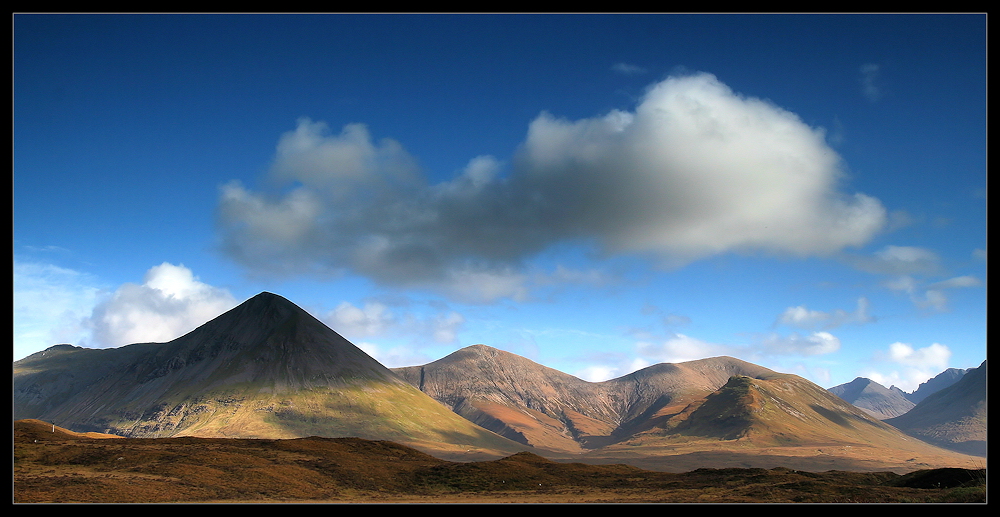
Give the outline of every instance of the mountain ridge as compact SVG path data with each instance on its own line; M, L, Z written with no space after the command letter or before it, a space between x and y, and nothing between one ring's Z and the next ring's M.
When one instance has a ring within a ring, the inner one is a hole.
M660 363L612 380L593 383L483 344L466 347L426 365L388 369L292 302L272 293L261 293L191 332L167 343L139 343L115 349L88 349L60 344L14 363L14 418L45 420L76 431L106 432L132 437L165 437L176 436L290 438L309 436L346 436L395 441L447 458L496 457L530 449L556 457L574 457L600 462L612 457L675 457L676 451L724 447L811 447L814 443L868 444L942 461L949 456L906 437L807 380L726 356L679 363Z

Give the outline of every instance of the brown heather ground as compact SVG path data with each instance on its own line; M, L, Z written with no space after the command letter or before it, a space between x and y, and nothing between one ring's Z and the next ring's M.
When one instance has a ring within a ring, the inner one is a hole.
M70 433L42 422L15 422L14 473L14 503L22 503L569 503L864 502L877 503L986 502L985 469L929 469L902 475L893 472L797 471L782 467L767 469L755 468L698 469L683 473L656 472L623 465L595 465L555 462L526 452L492 461L449 462L391 442L320 438L261 440L182 438L160 439L101 439Z

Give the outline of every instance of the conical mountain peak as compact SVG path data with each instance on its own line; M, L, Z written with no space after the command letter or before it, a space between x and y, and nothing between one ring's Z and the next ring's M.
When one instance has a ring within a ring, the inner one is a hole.
M258 381L294 387L307 387L316 383L324 384L344 378L363 378L396 379L389 370L305 310L281 296L267 292L262 292L184 336L165 344L157 355L175 357L215 358L216 367L224 359L228 371L242 370L242 376Z
M274 293L262 292L183 336L165 343L140 343L113 349L88 349L71 347L56 354L37 354L14 364L14 417L37 418L85 431L107 432L132 437L187 436L285 438L308 436L352 436L410 442L444 450L474 447L510 454L524 448L489 432L460 417L410 385L302 308Z

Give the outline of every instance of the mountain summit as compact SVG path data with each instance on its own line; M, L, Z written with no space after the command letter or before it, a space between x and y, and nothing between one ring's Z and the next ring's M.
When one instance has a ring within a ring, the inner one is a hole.
M166 343L140 343L113 349L88 349L66 345L55 346L14 363L14 419L37 418L79 431L105 432L131 437L181 436L284 438L308 436L354 436L413 444L443 443L509 451L521 450L514 444L459 417L416 389L314 317L281 296L263 292L179 338Z

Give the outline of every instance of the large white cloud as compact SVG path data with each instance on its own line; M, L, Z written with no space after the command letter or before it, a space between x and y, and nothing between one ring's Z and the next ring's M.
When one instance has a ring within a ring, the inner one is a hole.
M141 285L129 283L123 284L108 298L97 305L86 321L91 330L92 342L84 344L95 348L114 347L141 342L165 342L183 335L237 305L236 301L228 291L200 282L189 269L181 265L164 263L148 270Z
M223 187L219 210L223 246L230 256L256 272L334 274L350 271L384 284L431 287L467 300L524 296L530 280L522 268L526 260L556 243L586 243L607 254L639 253L672 267L725 252L759 252L804 256L825 255L865 243L887 223L886 211L876 198L843 192L840 157L826 144L823 131L804 124L796 115L762 100L738 95L708 73L670 78L651 87L633 112L615 111L599 117L570 121L544 113L530 123L526 138L505 172L503 163L491 157L473 157L465 171L451 181L430 186L400 143L386 139L376 143L364 126L353 123L334 135L323 124L305 120L280 139L271 177L273 188L255 192L236 182Z

